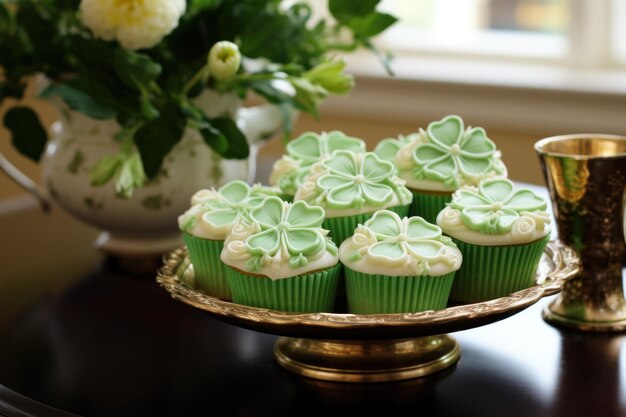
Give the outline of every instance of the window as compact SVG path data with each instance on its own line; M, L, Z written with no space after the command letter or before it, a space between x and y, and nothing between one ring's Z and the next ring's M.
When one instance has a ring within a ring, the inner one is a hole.
M383 0L380 4L381 9L400 17L401 21L377 40L381 48L393 50L400 54L416 54L436 56L479 57L490 59L516 59L525 62L557 63L571 67L588 68L624 68L626 64L626 2L621 0L421 0Z
M421 0L417 2L413 0L385 0L380 5L381 9L401 18L399 23L378 40L380 45L404 52L420 51L445 55L453 54L470 55L485 55L506 57L513 56L523 57L558 58L565 56L567 49L567 32L569 20L569 5L567 0Z

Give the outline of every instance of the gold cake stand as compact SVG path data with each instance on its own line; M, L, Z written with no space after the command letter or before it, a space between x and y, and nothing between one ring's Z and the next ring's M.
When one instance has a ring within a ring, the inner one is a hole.
M345 382L379 382L401 380L419 377L443 370L455 364L460 357L460 348L455 339L446 334L492 323L513 315L532 305L542 298L560 292L565 282L579 271L579 259L573 250L557 241L549 241L539 265L534 286L501 298L473 304L451 305L442 310L414 313L358 315L343 313L340 305L337 312L296 314L245 306L211 297L189 285L193 280L193 270L184 247L167 254L164 258L164 266L158 270L157 281L175 299L206 312L226 322L252 330L281 336L274 345L274 357L282 367L297 374L321 380Z

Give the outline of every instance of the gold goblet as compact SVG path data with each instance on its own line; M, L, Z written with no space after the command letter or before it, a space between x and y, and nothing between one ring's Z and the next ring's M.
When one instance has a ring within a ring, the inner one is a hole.
M543 316L546 321L552 324L584 331L626 331L626 304L624 297L622 278L623 263L626 255L625 229L626 179L626 137L600 134L578 134L551 137L540 140L534 145L542 166L545 181L549 190L557 225L559 239L578 253L582 266L580 273L566 283L560 295L544 309Z

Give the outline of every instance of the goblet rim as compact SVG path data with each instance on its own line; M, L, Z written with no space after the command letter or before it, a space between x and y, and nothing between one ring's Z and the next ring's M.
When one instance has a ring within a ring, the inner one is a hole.
M551 136L538 140L534 145L535 151L540 155L556 157L565 157L580 160L603 159L623 158L626 157L626 136L613 134L591 133L580 133L576 134L568 134ZM587 139L600 139L609 141L624 142L624 151L609 155L605 154L590 154L588 155L563 152L548 149L549 145L559 142L582 140L586 140Z

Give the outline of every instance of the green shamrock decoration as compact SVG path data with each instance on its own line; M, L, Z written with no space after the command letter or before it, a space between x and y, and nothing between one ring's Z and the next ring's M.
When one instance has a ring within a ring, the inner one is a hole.
M485 130L479 127L464 129L463 119L455 115L450 115L437 122L430 123L427 130L429 142L417 146L413 154L413 159L417 166L412 170L412 176L416 179L425 179L443 182L449 188L455 189L464 183L474 183L491 173L498 174L504 174L503 166L496 162L496 146L487 136Z
M295 195L298 188L304 181L310 170L313 164L330 155L336 150L345 150L355 152L365 152L366 148L364 141L358 138L350 137L339 131L332 131L319 134L312 132L307 132L287 144L286 149L286 156L298 162L298 168L291 170L273 181L288 195Z
M490 234L502 234L507 233L511 230L513 222L524 212L543 211L548 207L545 200L529 189L522 188L516 189L513 183L507 179L490 179L481 181L476 192L469 188L457 190L449 206L461 212L461 219L468 228Z
M268 196L258 187L251 187L245 182L239 180L235 180L226 184L217 190L202 190L196 193L193 198L194 204L190 211L184 214L181 223L181 229L189 233L195 228L199 217L204 221L216 228L230 228L243 216L247 216L250 209L260 204Z
M428 269L428 261L440 259L445 259L446 247L455 247L450 239L442 235L442 231L438 226L428 223L420 217L406 217L402 220L396 213L386 210L382 210L375 213L372 218L365 222L364 227L372 231L378 241L367 247L367 255L371 261L385 263L403 261L408 256L421 272ZM351 260L358 260L362 255L357 251L353 255Z
M378 207L385 205L392 199L395 185L391 179L394 172L394 165L389 162L380 160L374 153L354 154L347 151L336 151L332 157L321 162L324 169L328 172L317 179L317 186L324 191L329 208L354 208L359 209L367 205Z
M289 265L293 268L303 267L309 262L307 257L317 254L325 248L336 254L337 248L322 232L321 226L325 215L323 208L313 207L302 201L287 203L276 197L268 197L261 205L251 210L250 215L251 220L257 223L261 231L247 238L245 243L249 252L253 255L249 262L248 267L253 271L259 271L264 264L267 257L273 258L280 254L280 258L289 258Z

